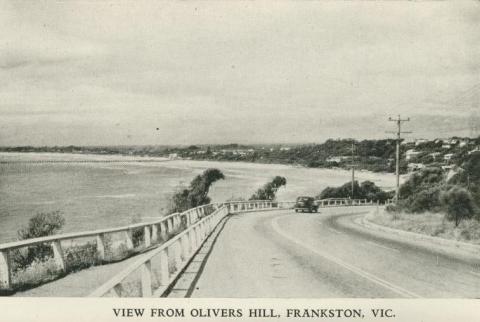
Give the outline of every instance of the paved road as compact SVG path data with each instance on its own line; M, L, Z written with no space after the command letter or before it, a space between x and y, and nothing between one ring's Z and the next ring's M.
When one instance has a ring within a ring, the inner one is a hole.
M322 210L319 214L297 214L290 210L240 214L231 217L220 234L193 292L192 297L355 297L378 298L409 298L414 297L437 298L451 297L464 298L480 298L480 268L475 261L468 262L397 241L386 239L374 234L352 228L354 216L348 213L354 211L366 211L366 208L331 208Z

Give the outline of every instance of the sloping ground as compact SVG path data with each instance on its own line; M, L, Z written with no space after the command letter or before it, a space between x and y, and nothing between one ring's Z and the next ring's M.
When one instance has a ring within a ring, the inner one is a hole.
M446 221L444 214L436 213L409 214L403 213L397 213L393 214L385 211L371 212L366 218L374 223L392 228L425 235L480 245L480 222L475 219L462 220L456 228L453 221Z

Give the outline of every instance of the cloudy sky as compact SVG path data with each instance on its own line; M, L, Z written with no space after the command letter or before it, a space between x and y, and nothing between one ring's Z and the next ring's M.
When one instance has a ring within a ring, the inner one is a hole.
M412 120L406 127L416 137L439 137L457 134L466 136L478 120L480 81L480 2L304 2L298 3L248 2L36 1L0 2L0 145L192 144L199 143L218 143L317 142L339 137L382 138L394 125L386 120L392 115L409 116Z

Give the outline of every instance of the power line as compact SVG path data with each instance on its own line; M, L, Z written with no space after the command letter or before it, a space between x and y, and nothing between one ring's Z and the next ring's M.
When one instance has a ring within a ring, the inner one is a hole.
M400 177L399 170L400 154L400 150L401 134L404 134L413 133L409 131L401 131L401 126L403 122L407 122L410 121L410 118L402 119L399 114L398 117L395 119L391 117L390 116L388 120L392 122L396 122L397 126L397 131L395 132L386 132L389 133L393 133L397 135L396 150L396 186L395 199L395 203L398 204L399 196Z

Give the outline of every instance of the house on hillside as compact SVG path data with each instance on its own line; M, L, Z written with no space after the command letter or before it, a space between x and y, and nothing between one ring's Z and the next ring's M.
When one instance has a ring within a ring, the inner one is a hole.
M457 139L450 139L445 142L451 145L455 145L460 141Z
M427 143L430 141L426 139L416 139L415 142L415 146L417 146L421 144Z
M442 144L442 148L445 149L450 149L451 147L451 145L447 143L443 143L445 144Z
M326 159L326 162L334 162L339 163L343 161L346 161L352 158L349 156L331 156Z
M478 145L476 148L468 152L469 155L474 154L472 153L480 152L480 148Z
M409 172L411 172L415 171L420 170L426 167L424 164L420 163L408 163L407 168Z
M418 151L413 150L415 149L411 149L406 151L406 160L408 161L415 157L419 154L421 153Z
M430 156L435 160L442 154L439 152L431 152L433 153L429 153L429 157Z
M469 140L467 139L463 139L459 141L459 147L464 147L468 145L469 144Z
M444 161L448 161L447 162L451 160L454 155L453 153L447 153L449 154L445 154L443 158L444 158Z
M411 139L404 139L403 141L402 139L401 145L412 146L416 145L415 144L415 140Z
M454 167L454 165L445 165L441 167L444 171L449 171L453 169Z

